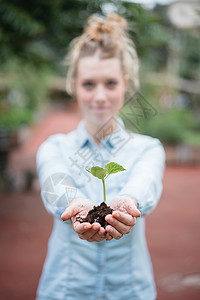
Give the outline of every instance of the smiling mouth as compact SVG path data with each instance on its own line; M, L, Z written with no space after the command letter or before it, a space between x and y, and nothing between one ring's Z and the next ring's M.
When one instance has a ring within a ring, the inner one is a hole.
M95 111L99 111L99 112L103 111L107 111L109 109L106 107L92 107L92 110Z

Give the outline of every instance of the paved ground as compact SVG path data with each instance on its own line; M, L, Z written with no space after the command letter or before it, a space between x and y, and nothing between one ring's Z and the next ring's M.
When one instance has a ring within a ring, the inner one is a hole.
M191 167L167 167L164 179L164 191L160 203L154 212L147 217L147 235L155 272L156 281L158 288L158 300L195 300L200 299L200 220L199 216L200 208L200 195L199 191L200 183L200 167L193 168Z
M148 242L152 258L158 290L158 300L200 300L200 240L199 236L200 222L199 211L200 213L200 167L167 167L164 179L164 192L161 200L156 210L147 217L147 234ZM41 202L39 192L26 192L15 194L0 194L0 257L1 261L0 266L0 300L34 300L35 294L43 262L45 257L47 242L52 226L52 218L46 212Z

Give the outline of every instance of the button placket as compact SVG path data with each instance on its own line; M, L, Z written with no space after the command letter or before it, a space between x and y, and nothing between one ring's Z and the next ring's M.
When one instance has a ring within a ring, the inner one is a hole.
M98 257L98 270L96 295L96 299L105 299L105 276L104 278L105 262L106 258L105 253L105 241L103 241L98 243L98 249L97 253Z

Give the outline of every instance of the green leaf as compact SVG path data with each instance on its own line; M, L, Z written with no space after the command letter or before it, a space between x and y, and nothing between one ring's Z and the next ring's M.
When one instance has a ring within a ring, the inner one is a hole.
M114 162L111 162L106 165L105 166L106 171L107 169L107 175L108 173L107 177L108 176L111 174L112 174L122 171L127 170L123 168L124 167Z
M93 167L89 170L87 169L85 169L89 172L94 176L99 178L100 179L104 179L107 174L107 170L97 166Z
M90 174L91 173L90 169L86 168L86 172L87 170Z

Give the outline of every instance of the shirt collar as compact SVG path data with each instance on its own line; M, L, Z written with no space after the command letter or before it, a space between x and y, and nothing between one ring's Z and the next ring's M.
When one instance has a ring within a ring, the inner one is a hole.
M81 148L85 146L86 144L92 140L92 138L88 132L85 128L84 124L84 120L81 120L79 123L79 124L76 131L77 135L76 133L76 141L79 148Z
M125 129L126 131L125 126L123 120L121 118L117 117L116 120L117 118L117 125L116 129L104 138L103 137L102 142L107 144L111 148L115 148L117 144L116 139L118 140L122 140L124 139L124 135L123 134Z
M92 137L85 128L84 124L84 120L80 120L79 124L76 131L77 132L76 139L77 144L80 149L89 143L94 146L94 142ZM121 118L117 117L117 126L115 130L110 134L106 136L106 137L102 139L102 142L107 144L110 148L115 148L116 144L116 143L113 142L113 137L116 132L117 134L117 139L118 137L120 139L123 135L124 129L125 131L125 126L123 121Z

